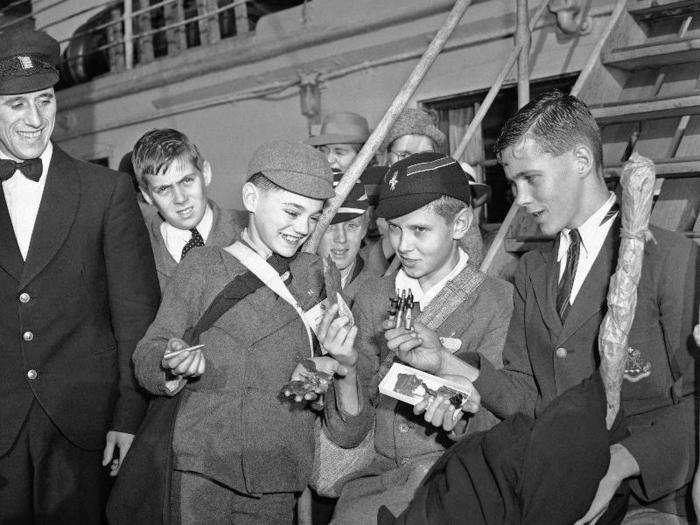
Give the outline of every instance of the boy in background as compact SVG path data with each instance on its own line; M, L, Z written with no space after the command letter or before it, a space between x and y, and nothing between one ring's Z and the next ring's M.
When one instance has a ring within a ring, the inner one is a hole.
M177 266L192 248L205 245L224 246L231 244L238 236L245 222L244 214L231 210L223 210L212 200L208 198L207 190L212 178L212 168L209 162L203 158L198 148L185 134L173 129L154 129L143 135L136 143L132 155L133 166L144 200L157 209L157 214L144 214L149 232L161 290L165 289Z

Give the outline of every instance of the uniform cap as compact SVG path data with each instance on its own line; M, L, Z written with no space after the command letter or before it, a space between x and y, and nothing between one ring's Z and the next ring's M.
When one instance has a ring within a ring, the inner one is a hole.
M0 48L0 95L9 95L29 93L52 87L58 82L59 76L57 68L60 58L60 50L58 42L43 31L28 30L12 30L2 33L3 44Z
M380 186L379 203L376 212L379 217L390 219L402 216L412 212L444 196L452 197L471 206L471 191L468 176L456 160L438 153L429 152L412 155L392 165L386 174Z

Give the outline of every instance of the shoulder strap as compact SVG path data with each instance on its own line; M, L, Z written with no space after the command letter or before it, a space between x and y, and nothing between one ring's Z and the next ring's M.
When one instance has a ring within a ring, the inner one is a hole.
M286 302L292 306L299 316L306 330L312 357L313 355L313 338L311 328L304 314L303 310L294 296L289 290L280 276L275 269L256 252L241 242L237 240L235 243L223 249L235 257L244 266L272 291Z
M482 284L485 279L484 273L467 265L463 271L458 274L455 278L447 282L443 288L437 295L418 316L418 320L423 323L431 329L435 330Z

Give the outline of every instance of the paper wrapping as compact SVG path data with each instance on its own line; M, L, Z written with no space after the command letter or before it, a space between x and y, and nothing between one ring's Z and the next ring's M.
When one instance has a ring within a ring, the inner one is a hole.
M607 403L606 425L610 429L619 410L623 375L627 358L627 340L635 315L637 299L637 289L641 274L645 242L651 238L648 228L652 204L655 175L655 168L652 161L634 152L623 168L620 180L622 195L620 206L621 214L621 240L616 271L611 278L607 297L608 309L600 328L599 337L599 349L601 360L600 371L605 388Z

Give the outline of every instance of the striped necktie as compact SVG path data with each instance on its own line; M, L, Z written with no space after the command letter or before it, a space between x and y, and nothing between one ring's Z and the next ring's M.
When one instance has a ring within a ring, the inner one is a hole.
M577 229L572 229L569 233L570 243L567 252L567 259L565 269L559 285L556 303L556 308L563 323L565 321L570 305L570 298L579 258L580 250L581 238Z

